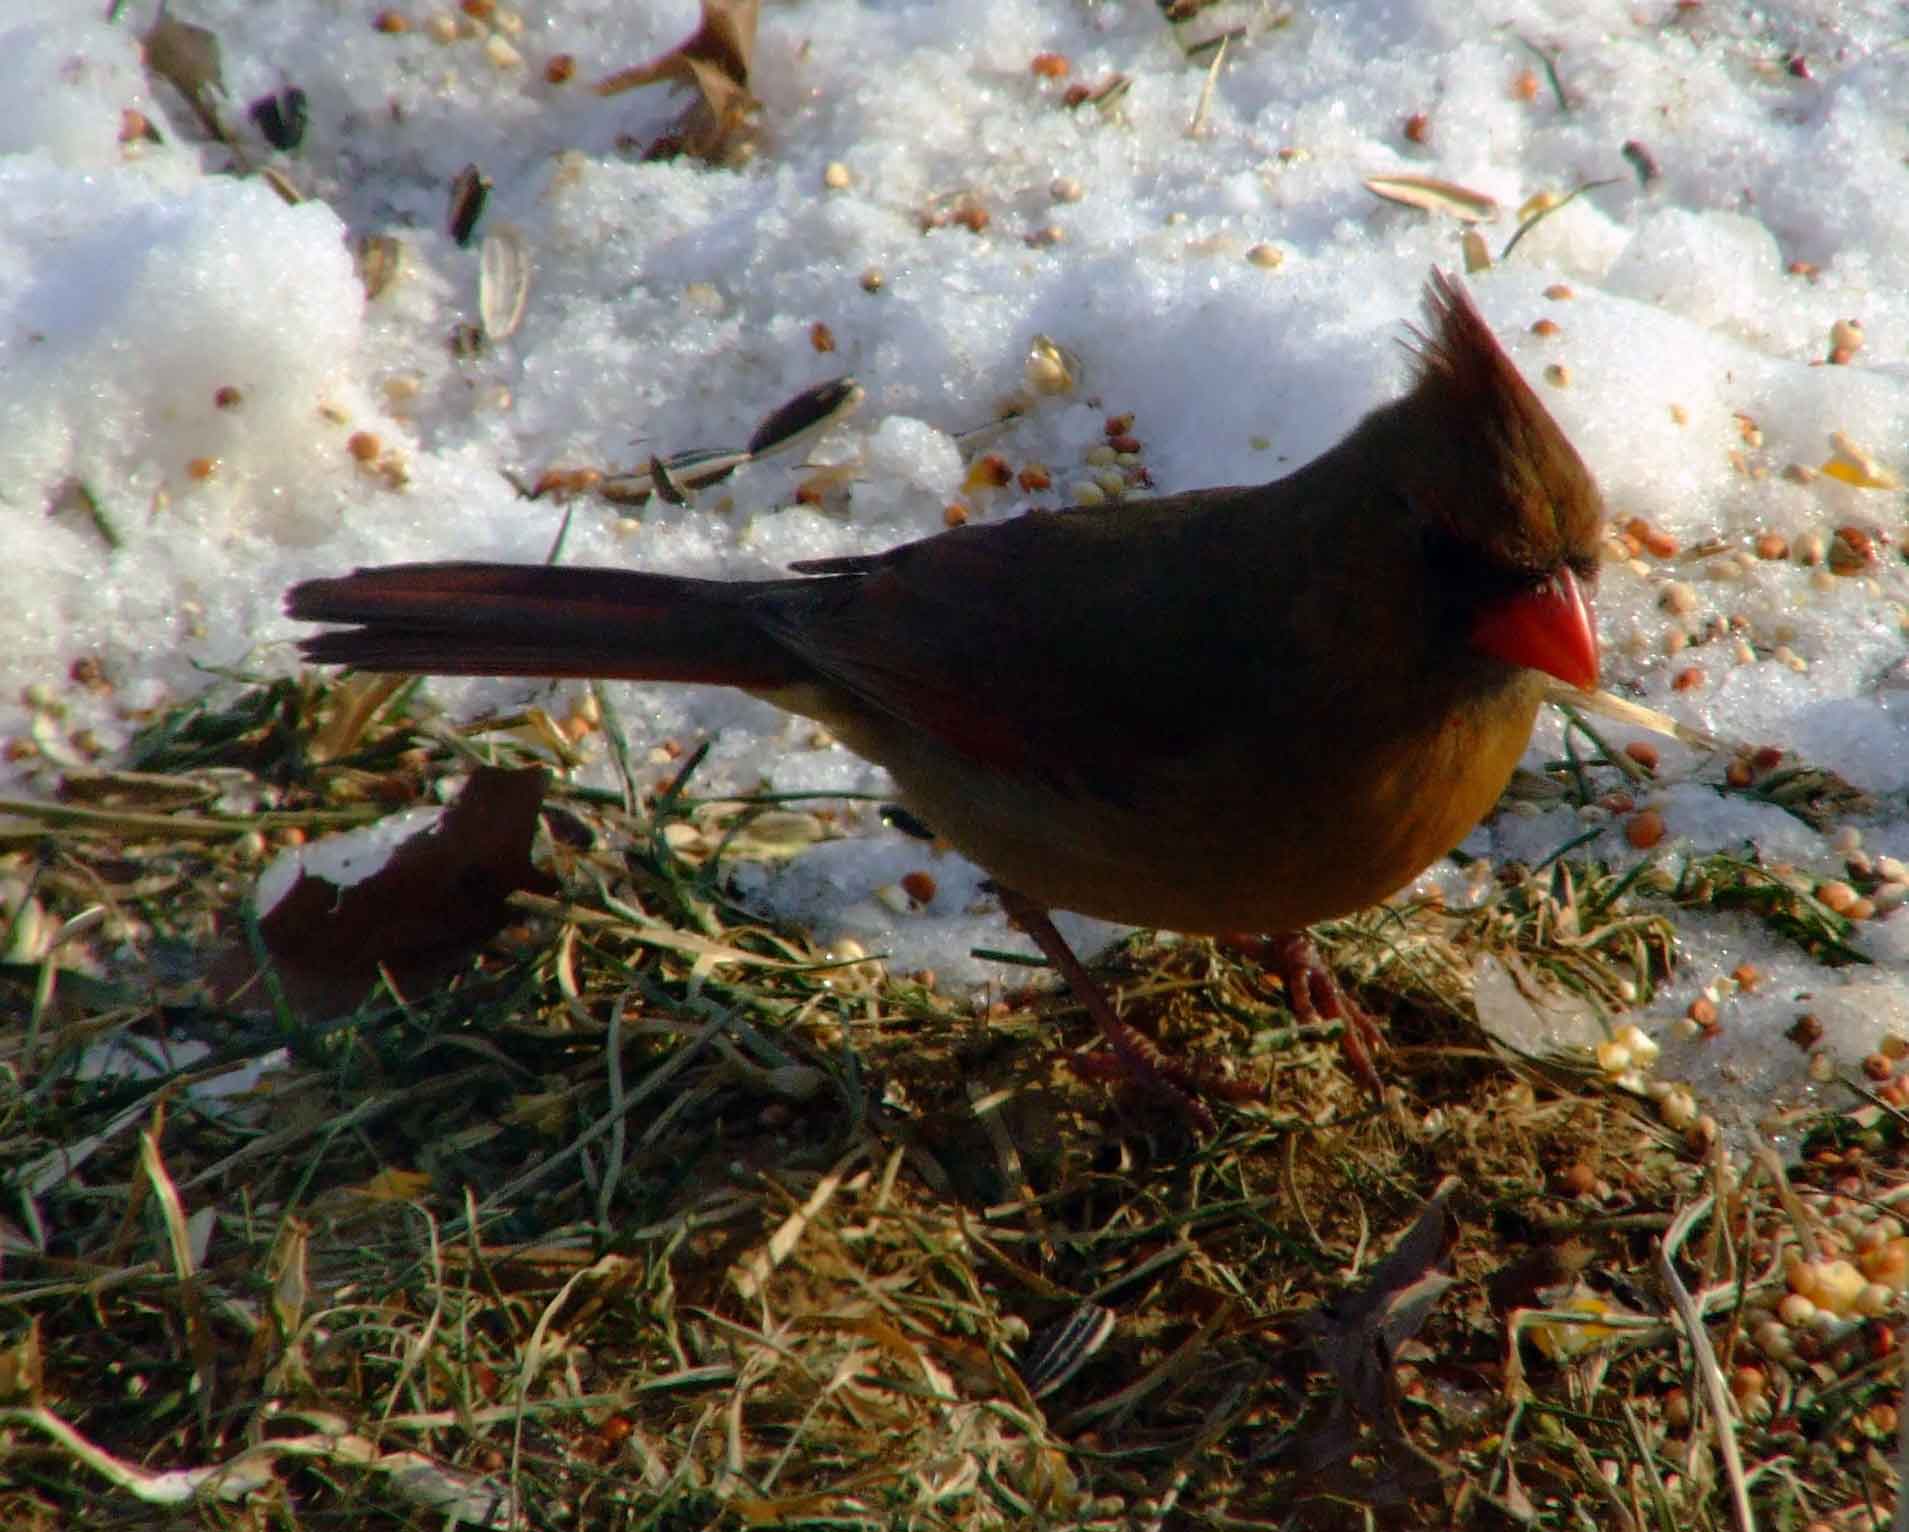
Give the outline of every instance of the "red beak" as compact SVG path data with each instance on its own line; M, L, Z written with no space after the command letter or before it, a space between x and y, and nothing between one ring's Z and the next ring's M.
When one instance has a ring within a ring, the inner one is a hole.
M1586 691L1595 689L1599 680L1599 652L1593 620L1579 583L1567 568L1541 588L1497 600L1480 612L1472 629L1472 643L1481 651L1514 666L1539 670Z

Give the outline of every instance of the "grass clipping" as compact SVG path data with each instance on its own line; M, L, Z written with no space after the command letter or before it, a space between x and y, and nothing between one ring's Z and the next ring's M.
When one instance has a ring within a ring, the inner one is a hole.
M508 922L444 979L409 987L390 973L346 1015L313 1015L272 983L221 989L212 953L257 952L245 897L272 849L441 796L478 765L566 767L573 733L538 713L454 730L419 713L415 691L301 680L231 686L155 723L125 773L70 780L65 799L0 818L0 1165L7 1167L0 1223L0 1525L1127 1527L1881 1527L1892 1508L1900 1359L1891 1309L1778 1328L1802 1262L1894 1280L1888 1211L1906 1182L1901 1114L1874 1099L1812 1118L1800 1166L1727 1156L1712 1135L1676 1131L1585 1063L1513 1056L1469 1016L1469 977L1487 954L1613 1010L1663 976L1680 887L1656 889L1588 867L1500 879L1476 909L1394 906L1322 932L1330 956L1394 1039L1377 1105L1347 1077L1330 1032L1295 1025L1273 981L1204 942L1133 940L1099 965L1128 1016L1172 1050L1234 1061L1268 1090L1196 1144L1172 1116L1083 1080L1065 1061L1087 1024L1042 986L977 1007L760 923L725 897L724 861L832 828L781 803L698 800L689 771L647 793L550 788L536 854L558 892L511 895ZM1743 895L1746 874L1710 877L1698 893Z

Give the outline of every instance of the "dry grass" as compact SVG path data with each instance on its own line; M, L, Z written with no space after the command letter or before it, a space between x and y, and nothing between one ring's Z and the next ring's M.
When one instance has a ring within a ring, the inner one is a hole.
M1191 1143L1173 1117L1078 1078L1065 1061L1086 1023L1046 992L1010 996L983 1016L870 965L841 965L728 904L710 846L752 808L669 795L627 815L614 795L552 790L541 856L560 881L439 988L374 995L347 1018L303 1017L267 987L219 1001L209 978L248 943L243 903L266 845L431 796L474 757L530 759L516 736L418 725L398 697L326 692L311 681L231 688L148 737L139 781L6 836L14 930L0 981L0 1162L9 1167L0 1304L0 1525L17 1526L895 1526L1736 1528L1740 1495L1763 1527L1874 1527L1890 1510L1900 1353L1884 1318L1804 1336L1786 1367L1755 1354L1744 1316L1782 1294L1784 1250L1839 1239L1837 1217L1892 1202L1907 1179L1901 1117L1873 1102L1817 1120L1789 1186L1759 1162L1729 1165L1581 1067L1508 1056L1467 1019L1468 974L1484 950L1608 1004L1662 976L1674 903L1760 883L1730 875L1660 893L1582 867L1515 880L1478 911L1388 910L1325 932L1336 962L1388 1021L1387 1102L1361 1096L1328 1037L1294 1028L1273 983L1204 943L1135 941L1101 965L1129 1013L1168 1047L1231 1060L1269 1084L1265 1106L1226 1111L1220 1136ZM1451 1285L1426 1288L1423 1325L1379 1337L1353 1295L1447 1177ZM81 1078L76 1061L107 1037L203 1041L210 1053L142 1080ZM281 1049L289 1060L248 1095L210 1099L193 1085ZM1100 1346L1048 1349L1070 1322Z

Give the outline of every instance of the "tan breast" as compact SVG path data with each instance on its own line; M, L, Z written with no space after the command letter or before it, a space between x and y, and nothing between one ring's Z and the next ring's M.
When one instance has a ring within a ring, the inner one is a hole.
M770 700L826 721L850 747L890 768L909 808L1000 881L1044 904L1120 922L1198 933L1293 930L1371 905L1393 893L1464 838L1497 799L1527 743L1538 702L1538 687L1519 684L1473 708L1449 711L1430 727L1381 751L1340 750L1321 762L1284 759L1276 741L1236 747L1136 779L1134 801L1124 804L988 771L883 718L845 715L815 690L779 693Z

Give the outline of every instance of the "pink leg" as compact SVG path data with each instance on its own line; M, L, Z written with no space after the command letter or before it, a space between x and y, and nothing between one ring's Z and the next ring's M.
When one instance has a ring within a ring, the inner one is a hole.
M1341 1047L1351 1072L1381 1101L1385 1091L1372 1057L1385 1048L1385 1041L1372 1018L1348 997L1321 959L1311 938L1303 931L1272 936L1232 935L1223 939L1226 945L1267 965L1282 981L1294 1016L1303 1023L1324 1020L1342 1021Z
M1201 1096L1212 1093L1234 1099L1256 1097L1260 1092L1242 1082L1210 1078L1162 1056L1153 1043L1116 1015L1108 998L1068 946L1044 908L1014 891L996 886L1003 910L1038 946L1100 1029L1126 1077L1173 1105L1201 1136L1217 1131L1217 1123ZM1085 1073L1102 1074L1101 1070L1077 1058Z

